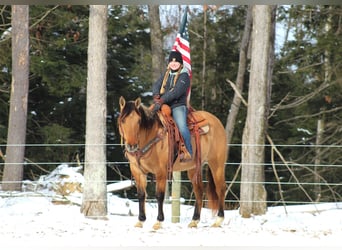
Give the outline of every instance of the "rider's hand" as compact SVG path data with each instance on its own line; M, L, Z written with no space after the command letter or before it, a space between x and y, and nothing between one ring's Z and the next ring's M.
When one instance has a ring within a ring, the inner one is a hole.
M161 106L162 105L158 103L154 103L154 105L152 111L154 113L155 113L160 110Z

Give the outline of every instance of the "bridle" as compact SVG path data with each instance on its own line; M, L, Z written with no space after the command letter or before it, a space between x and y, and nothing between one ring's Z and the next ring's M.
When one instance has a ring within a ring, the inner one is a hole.
M125 140L124 130L122 128L123 119L119 117L119 130L121 137L121 145L125 145L124 153L125 151L125 155L126 159L128 154L134 157L140 166L140 159L155 145L165 137L167 130L164 125L162 130L158 132L156 136L150 140L141 148L140 149L137 142L136 147L130 148L127 143L124 142Z
M134 150L129 150L128 151L127 146L125 143L125 153L130 155L136 158L137 161L140 165L140 159L156 144L164 138L166 130L164 129L161 131L152 139L142 148L137 147L136 146Z

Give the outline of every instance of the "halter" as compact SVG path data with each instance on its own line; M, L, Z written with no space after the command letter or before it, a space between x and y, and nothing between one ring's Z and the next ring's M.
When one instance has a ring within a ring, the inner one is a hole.
M127 154L128 154L134 157L136 160L140 169L143 170L140 165L140 159L156 144L163 139L167 131L166 127L164 126L163 125L163 130L158 132L158 134L152 139L142 148L141 149L138 147L133 150L128 150L125 142L125 156L127 159ZM122 127L122 122L120 122L119 125L119 129L121 137L121 145L123 145L124 135L124 133Z
M164 138L166 130L165 128L160 132L152 139L141 149L137 148L136 150L132 151L128 151L126 147L124 148L126 149L125 154L129 154L134 157L135 157L139 165L140 165L140 160L152 147L154 145Z

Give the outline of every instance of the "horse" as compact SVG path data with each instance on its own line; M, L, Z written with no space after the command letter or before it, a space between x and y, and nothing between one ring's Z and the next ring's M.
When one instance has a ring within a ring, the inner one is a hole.
M170 147L167 134L160 117L143 104L140 97L134 100L127 101L121 96L119 100L120 110L120 114L118 118L118 125L120 134L126 151L125 155L129 162L131 173L135 181L139 206L138 222L134 226L142 228L146 218L145 209L147 178L147 173L152 173L155 178L156 191L155 192L158 210L157 221L153 226L155 230L160 229L164 220L163 206L168 175L168 159ZM200 115L205 118L209 126L209 130L204 134L200 135L200 147L196 146L194 136L192 136L192 143L194 151L200 148L200 153L201 157L200 168L202 168L204 164L208 163L206 193L208 200L208 206L216 215L216 219L211 227L220 227L224 219L224 202L226 193L225 174L225 163L227 159L227 143L225 130L219 119L211 113L204 111L191 111ZM191 181L195 197L194 211L191 222L188 226L192 228L197 226L200 220L200 215L203 201L204 187L201 171L196 170L196 159L186 162L181 162L179 155L172 165L172 171L187 171L188 177Z

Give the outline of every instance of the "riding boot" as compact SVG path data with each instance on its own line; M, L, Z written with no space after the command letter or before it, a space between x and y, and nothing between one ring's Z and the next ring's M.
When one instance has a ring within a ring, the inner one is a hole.
M180 162L187 162L192 160L192 156L188 150L186 149L185 145L182 145L181 148L181 153L182 151L180 158Z
M181 162L187 162L192 160L192 156L189 152L188 150L184 150L183 159L182 157Z

